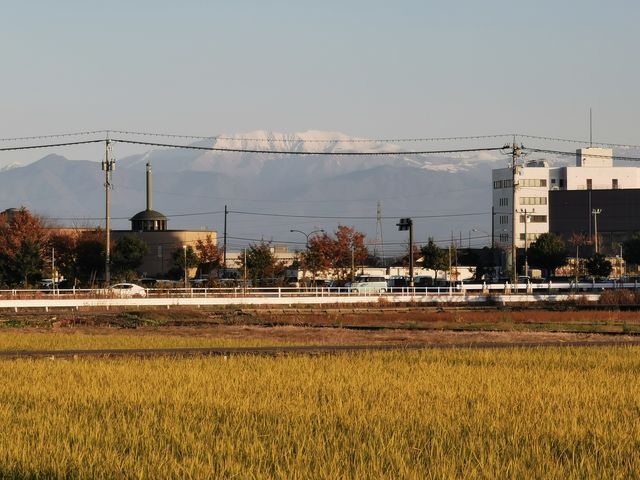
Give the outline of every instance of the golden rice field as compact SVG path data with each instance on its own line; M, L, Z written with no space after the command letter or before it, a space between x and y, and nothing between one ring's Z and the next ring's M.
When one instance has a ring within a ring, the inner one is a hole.
M233 339L199 335L151 334L127 334L120 331L113 333L87 333L79 332L61 333L44 330L36 332L25 332L18 329L12 330L0 330L0 351L41 350L109 349L167 348L210 347L263 346L280 345L290 343L276 340L258 339Z
M0 362L0 478L275 478L289 479L342 478L637 478L640 465L640 348L593 348L423 351L324 356L159 358L148 359L9 360Z

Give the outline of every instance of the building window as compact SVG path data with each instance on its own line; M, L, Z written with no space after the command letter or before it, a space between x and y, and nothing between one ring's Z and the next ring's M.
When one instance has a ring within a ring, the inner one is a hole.
M545 215L529 215L529 223L546 223L547 221L547 216ZM525 215L520 215L519 223L524 223L525 221Z
M547 197L520 197L520 205L546 205L547 203Z
M520 182L520 186L525 187L546 187L547 185L547 180L545 179L521 179Z
M499 239L500 242L508 242L509 240L509 235L507 234L500 234Z
M560 188L564 188L565 184L565 180L563 179L559 179L559 186Z
M587 179L586 182L586 188L587 190L591 190L592 188L592 179Z
M527 242L532 242L536 240L540 234L538 233L527 233ZM520 235L520 240L524 241L525 239L525 235L526 234L522 233Z
M508 197L504 197L499 199L499 206L507 206L509 205L509 201Z
M618 189L619 187L618 183L618 179L612 179L612 189Z

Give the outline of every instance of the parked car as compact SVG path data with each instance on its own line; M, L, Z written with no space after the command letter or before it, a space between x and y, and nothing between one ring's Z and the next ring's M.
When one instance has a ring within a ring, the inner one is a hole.
M359 277L354 280L351 286L351 291L355 293L383 293L387 291L387 280L383 277Z
M395 289L399 290L403 288L408 287L409 284L407 278L403 276L393 276L395 277L390 277L387 281L387 285L390 291L393 289Z
M122 298L146 297L147 293L146 289L138 285L131 283L120 283L112 285L108 288L106 293L113 296Z

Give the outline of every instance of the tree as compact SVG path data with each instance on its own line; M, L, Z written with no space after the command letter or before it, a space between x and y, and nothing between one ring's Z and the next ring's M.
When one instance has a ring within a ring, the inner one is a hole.
M369 253L365 245L365 234L357 231L352 227L339 225L335 233L335 239L326 234L313 237L309 240L309 249L303 253L303 260L306 268L315 274L320 271L327 271L333 269L335 274L341 278L345 278L348 272L352 272L352 267L364 264L367 260Z
M606 259L604 255L600 253L595 253L591 258L587 260L586 265L587 270L589 275L601 278L605 278L609 276L612 270L612 265L610 261Z
M13 259L12 271L15 279L20 278L24 287L27 287L42 278L42 271L44 267L44 261L41 255L41 246L30 239L26 239L21 242L20 248Z
M246 268L248 279L252 280L254 285L258 285L265 284L267 279L274 279L280 277L283 273L285 269L283 262L277 260L271 249L270 244L263 242L257 244L252 244L243 253L238 260L241 268Z
M197 239L195 247L199 260L199 266L201 273L209 274L213 270L219 268L221 265L221 254L217 246L213 241L212 237L209 233L205 238L205 240Z
M587 235L583 233L573 233L569 240L569 244L576 248L576 255L575 259L574 272L574 276L577 280L580 275L580 256L579 258L580 247L589 244L589 239Z
M438 271L448 271L448 252L442 248L438 247L432 237L430 237L427 244L421 248L422 262L424 268L435 270L435 280L437 280L438 275Z
M336 243L328 234L324 234L310 237L308 249L301 254L302 260L306 269L308 269L314 276L319 272L329 271L333 268L336 255Z
M534 267L543 269L548 277L558 268L567 263L567 251L566 246L562 238L555 234L551 233L542 233L528 248L528 264Z
M75 260L73 269L74 275L74 281L79 280L82 284L90 286L94 284L96 277L104 272L105 260L105 246L101 230L80 232L76 240L75 253Z
M359 265L363 265L368 257L368 251L364 243L365 235L355 230L355 228L342 225L339 225L335 233L336 241L334 253L334 268L338 269L343 277L347 271L351 271L352 277L355 273L355 268Z
M173 251L172 256L173 263L175 267L168 273L174 278L179 278L184 276L185 264L185 258L186 260L186 268L187 270L195 268L199 265L200 260L198 256L195 252L192 246L187 246L186 249L182 247L177 248Z
M135 275L135 271L143 264L144 257L148 252L148 246L140 237L133 235L125 235L117 240L114 246L111 257L111 265L115 274L125 279L129 280Z
M40 278L44 267L44 255L48 240L48 232L39 218L30 214L28 210L22 209L9 213L0 214L0 250L2 257L0 264L0 278L6 285L17 285L21 283L26 286Z

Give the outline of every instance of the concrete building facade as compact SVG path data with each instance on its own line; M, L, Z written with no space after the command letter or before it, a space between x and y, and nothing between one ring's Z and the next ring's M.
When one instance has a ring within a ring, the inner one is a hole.
M550 223L549 196L551 191L580 191L633 189L640 188L640 169L636 167L613 167L613 149L597 148L583 148L576 151L576 166L550 167L546 160L534 160L517 167L515 178L516 187L515 194L516 247L521 248L525 247L525 229L527 243L533 242L539 235L550 231ZM509 167L492 170L493 190L492 227L494 243L505 248L512 244L513 213L512 196L512 169Z

